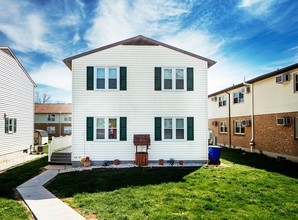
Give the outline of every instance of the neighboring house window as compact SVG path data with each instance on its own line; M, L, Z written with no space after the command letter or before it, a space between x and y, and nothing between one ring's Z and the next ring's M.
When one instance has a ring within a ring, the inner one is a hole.
M101 90L118 90L119 74L118 68L114 67L99 67L97 68L96 69L96 79L95 81L96 85L96 89Z
M15 118L5 118L5 133L16 133L17 123L17 119Z
M295 138L298 139L298 118L295 118Z
M244 101L244 93L239 91L238 92L234 92L233 95L234 100L234 104L241 103L245 102Z
M55 126L48 126L47 129L48 134L55 134Z
M55 114L48 114L48 116L47 120L50 121L55 121Z
M96 131L96 135L95 133L96 140L117 140L118 138L118 118L96 118L96 127L95 125Z
M227 133L227 122L220 122L220 133Z
M235 128L234 133L237 134L245 134L245 128L242 122L243 121L235 121L234 124L235 127L233 128Z
M72 132L72 127L70 126L64 126L64 134L69 134L69 136Z
M226 106L226 96L222 96L220 97L219 98L219 107Z
M186 79L186 72L184 68L163 68L163 89L166 90L185 90L185 86L186 82L185 77Z
M65 114L64 117L64 121L72 121L72 115L70 114Z
M295 74L295 77L294 88L295 86L294 91L297 92L298 92L298 74Z
M163 134L164 132L163 139L166 140L184 140L185 138L185 119L183 118L164 118L163 121Z

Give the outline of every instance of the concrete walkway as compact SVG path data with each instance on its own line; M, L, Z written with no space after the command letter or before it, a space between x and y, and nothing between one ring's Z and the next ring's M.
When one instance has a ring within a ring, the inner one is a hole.
M60 200L49 191L42 186L52 179L58 174L60 169L66 169L66 166L51 166L48 170L17 187L17 190L25 202L32 212L36 219L45 220L63 220L67 219L74 220L81 220L86 219L80 215L66 204Z

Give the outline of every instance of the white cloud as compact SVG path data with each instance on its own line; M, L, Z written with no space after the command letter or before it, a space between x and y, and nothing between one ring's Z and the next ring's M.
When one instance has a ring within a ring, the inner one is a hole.
M97 14L93 21L93 27L86 33L85 38L88 42L90 48L94 48L140 34L147 36L157 36L166 33L172 33L179 29L180 29L180 18L188 13L192 5L182 2L178 2L162 0L148 1L143 0L137 1L133 1L130 3L126 1L107 1L105 0L100 2L97 9Z
M52 87L69 91L71 90L71 81L72 83L71 77L71 73L69 69L62 63L44 63L40 68L34 71L30 74L33 79L35 83L44 85Z
M80 39L80 37L78 33L76 33L73 37L73 45L77 43Z
M250 14L259 16L260 15L264 16L265 15L270 12L271 7L276 0L242 0L242 1L239 5L239 7L244 9L248 11Z

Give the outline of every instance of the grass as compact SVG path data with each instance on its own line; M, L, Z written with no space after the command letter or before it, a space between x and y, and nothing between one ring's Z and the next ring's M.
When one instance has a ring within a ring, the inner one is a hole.
M13 168L2 173L0 173L0 218L1 220L16 219L14 220L21 219L30 219L30 214L23 205L16 200L15 195L15 188L19 185L23 183L40 173L42 167L46 166L48 162L46 157L41 158L20 166Z
M222 156L222 163L227 164L227 168L211 166L199 168L143 168L121 169L101 169L89 171L68 173L59 175L46 187L72 206L78 209L86 218L95 216L99 219L298 219L298 196L297 164L284 161L273 160L262 155L246 154L239 150L223 149Z

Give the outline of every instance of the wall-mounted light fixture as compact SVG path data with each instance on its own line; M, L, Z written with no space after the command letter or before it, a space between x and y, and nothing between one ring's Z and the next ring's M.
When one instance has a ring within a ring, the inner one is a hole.
M4 112L4 118L8 117L7 116L6 112L5 114Z

